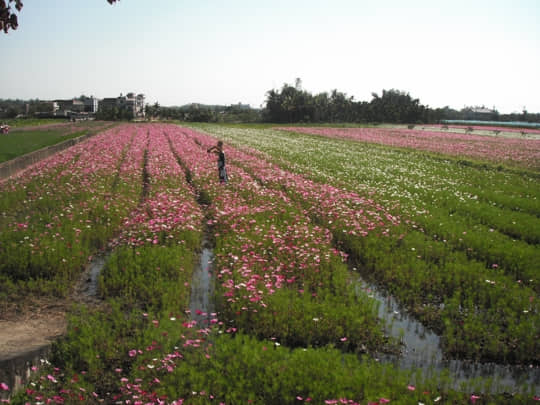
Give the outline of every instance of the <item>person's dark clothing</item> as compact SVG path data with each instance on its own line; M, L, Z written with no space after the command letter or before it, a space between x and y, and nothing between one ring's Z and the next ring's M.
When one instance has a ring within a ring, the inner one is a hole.
M225 165L225 155L223 151L220 151L218 155L218 168L219 178L221 183L227 183L228 180Z

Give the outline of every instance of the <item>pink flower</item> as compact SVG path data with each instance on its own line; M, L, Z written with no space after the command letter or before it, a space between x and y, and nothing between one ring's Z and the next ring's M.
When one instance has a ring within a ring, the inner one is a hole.
M128 354L129 354L130 357L135 357L137 355L137 351L133 349L134 350L130 350Z
M342 342L346 342L348 340L347 337L343 337L339 340Z
M476 403L477 400L480 399L480 396L479 396L472 394L470 397L470 399L473 404Z
M379 404L385 404L390 402L390 400L385 398L380 398L379 400Z
M415 386L409 385L408 384L407 389L411 391L415 391Z
M5 383L1 382L3 383L0 383L0 390L7 391L9 390L9 386Z

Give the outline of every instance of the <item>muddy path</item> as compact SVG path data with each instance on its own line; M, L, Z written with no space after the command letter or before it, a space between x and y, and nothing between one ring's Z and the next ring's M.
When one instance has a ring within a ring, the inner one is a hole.
M14 305L0 311L0 361L18 357L42 347L47 346L66 333L67 327L67 315L70 309L75 304L81 303L98 308L102 302L97 296L97 285L98 277L106 262L106 255L101 254L93 257L85 268L79 280L68 297L60 299L48 298L39 298L29 299L23 308Z
M23 308L14 305L3 308L0 312L0 382L6 383L11 389L11 393L16 392L25 386L32 374L32 370L46 362L50 355L53 343L64 336L67 332L69 310L76 304L83 304L98 311L103 303L97 295L97 289L98 277L106 262L106 256L102 254L93 257L85 268L81 276L68 297L62 299L44 298L28 299ZM0 392L0 399L10 399L5 392Z
M8 360L19 356L50 344L59 337L65 334L67 325L66 316L67 310L69 305L67 301L63 301L55 302L47 300L34 303L30 308L13 312L9 314L2 314L0 321L0 361Z

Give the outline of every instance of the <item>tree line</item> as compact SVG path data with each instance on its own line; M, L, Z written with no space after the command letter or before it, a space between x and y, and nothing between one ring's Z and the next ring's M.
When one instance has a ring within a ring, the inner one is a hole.
M506 122L511 121L540 122L540 113L532 114L525 110L521 113L505 114L499 114L495 109L489 110L481 107L482 113L478 112L479 108L473 107L466 107L458 111L449 107L439 108L431 108L420 103L419 99L411 97L409 93L395 89L383 90L381 94L373 93L371 101L356 101L342 92L334 90L313 95L302 88L300 79L296 79L295 85L284 84L281 89L271 89L266 94L266 106L262 112L262 121L281 123L320 123L324 122L389 123L413 124L422 123L438 123L444 120L489 120Z
M295 85L284 84L281 91L273 89L267 92L266 107L263 112L263 120L281 123L312 122L383 122L410 123L425 121L427 114L427 108L407 93L392 89L383 91L381 96L373 92L371 102L357 101L342 92L334 90L329 93L325 92L314 95L307 91L302 89L298 78Z
M177 107L178 106L170 107L160 106L157 102L153 105L147 105L145 108L146 117L150 118L170 120L178 120L188 122L222 122L229 123L242 122L246 123L253 122L260 122L262 118L260 109L255 109L245 105L232 105L228 106L222 105L204 105L193 103L188 105Z

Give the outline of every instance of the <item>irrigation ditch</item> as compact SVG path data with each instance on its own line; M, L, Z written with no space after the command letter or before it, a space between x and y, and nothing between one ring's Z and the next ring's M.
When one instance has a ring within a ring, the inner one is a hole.
M378 302L378 317L385 322L387 334L400 340L403 345L400 355L379 354L375 355L380 361L390 363L402 369L418 369L422 371L423 376L441 376L446 375L451 377L455 389L459 389L461 384L471 380L483 378L491 380L490 393L499 393L512 392L525 384L537 391L540 390L540 367L535 366L504 365L493 363L484 363L446 358L442 350L440 336L425 326L408 313L397 301L383 289L371 283L366 282L362 277L358 276L356 282L357 291L363 291ZM356 273L356 267L351 269Z
M194 190L197 196L197 202L203 211L204 215L204 227L199 259L193 273L191 287L190 304L189 308L192 321L197 321L197 325L202 328L208 328L215 312L214 293L214 269L213 267L214 255L213 251L214 247L213 237L211 228L208 224L208 207L211 201L206 192L195 185L189 168L181 158L173 146L169 135L165 133L170 149L178 163L184 172L185 178L187 182Z
M205 236L202 243L200 256L196 266L193 272L191 287L190 305L189 307L192 320L196 321L199 328L205 328L210 326L211 319L213 318L211 314L215 312L215 307L213 299L214 291L213 264L213 249L207 237Z

